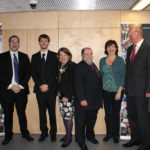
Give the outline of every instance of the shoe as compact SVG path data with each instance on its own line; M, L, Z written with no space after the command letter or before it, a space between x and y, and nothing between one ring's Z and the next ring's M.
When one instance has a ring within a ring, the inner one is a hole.
M64 135L60 140L62 143L64 141L65 137Z
M87 148L86 144L82 143L78 143L78 144L81 149L82 150L88 150L88 146Z
M22 137L26 139L28 141L33 141L35 139L33 138L28 134L26 135L22 135Z
M124 147L129 147L136 146L140 145L140 142L136 141L130 141L127 143L121 145Z
M94 138L90 139L87 138L87 140L94 144L99 144L99 141L98 140Z
M13 137L5 137L5 138L2 143L2 145L7 145L10 141L12 138Z
M113 137L114 144L115 143L119 143L119 138L117 137Z
M67 147L72 141L72 138L68 143L64 143L60 146L63 148Z
M108 135L106 135L103 139L104 142L106 142L110 139L111 139L112 136Z
M64 141L65 137L64 135L60 140L62 143ZM72 138L72 133L71 136Z
M51 142L55 142L56 140L56 134L52 134L54 135L51 135Z
M41 134L40 138L38 140L39 142L43 142L46 138L48 135L49 134Z

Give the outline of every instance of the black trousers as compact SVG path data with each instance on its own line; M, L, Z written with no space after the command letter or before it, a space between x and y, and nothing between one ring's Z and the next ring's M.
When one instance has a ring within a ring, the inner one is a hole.
M24 93L22 89L18 94L16 94L10 90L7 91L2 94L4 94L2 98L1 103L4 111L5 119L4 117L5 132L5 136L7 137L11 137L13 134L13 130L12 132L13 126L13 117L14 105L15 105L19 121L20 129L20 130L22 134L22 135L26 135L30 133L29 132L27 129L27 122L25 110L26 110L27 100L27 94Z
M38 105L39 110L40 126L41 133L44 135L48 133L47 123L47 119L46 112L48 110L50 126L50 132L53 136L54 135L57 133L56 116L55 110L56 104L56 96L54 91L54 93L52 92L47 92L43 93L41 92L36 94Z
M121 103L122 95L120 100L115 100L115 98L116 92L110 92L103 90L103 96L104 104L105 114L106 130L106 134L109 136L117 137L119 136L120 126L120 115ZM123 93L122 94L123 96Z
M95 138L94 127L96 122L98 110L87 110L83 107L79 107L75 108L75 138L78 143L85 143L85 135L88 139L92 139Z
M134 141L140 141L140 142L142 146L143 150L149 150L150 148L150 116L148 114L148 99L144 97L131 96L127 95L127 105L128 117L130 125L131 131L131 140Z

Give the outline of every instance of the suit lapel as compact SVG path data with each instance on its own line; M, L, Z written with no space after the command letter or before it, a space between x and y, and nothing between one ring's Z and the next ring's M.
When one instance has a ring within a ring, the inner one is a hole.
M51 52L48 50L46 62L46 68L49 67L50 67L51 63L48 61L51 61Z
M144 42L143 42L136 54L134 58L132 64L131 62L130 66L133 66L136 61L140 56L141 52L142 53L144 46ZM131 51L129 59L131 56L132 51Z
M41 56L41 52L39 51L37 55L37 60L36 60L40 69L42 68L42 61Z
M9 71L8 72L12 75L13 75L12 62L10 52L9 50L7 54L8 55L7 59L8 57L7 63L8 61L8 67Z
M83 61L83 62L87 68L92 74L98 78L99 78L89 65ZM95 64L93 62L94 67L98 70Z

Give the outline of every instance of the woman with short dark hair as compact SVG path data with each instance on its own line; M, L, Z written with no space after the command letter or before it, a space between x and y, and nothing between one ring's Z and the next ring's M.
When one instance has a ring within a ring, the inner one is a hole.
M120 142L119 141L119 137L120 121L120 114L121 102L123 94L124 83L125 77L125 64L123 58L119 57L118 54L118 46L115 40L110 40L106 42L105 46L105 50L104 52L107 56L102 58L100 61L100 72L102 77L103 85L103 92L102 92L104 103L105 114L106 130L106 135L103 140L104 142L108 141L112 136L114 141L116 143Z

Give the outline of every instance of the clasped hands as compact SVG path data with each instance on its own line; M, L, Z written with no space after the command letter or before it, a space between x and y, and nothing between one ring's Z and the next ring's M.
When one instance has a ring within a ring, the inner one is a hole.
M21 91L21 87L18 85L12 85L11 90L15 93L17 94L18 93Z
M43 92L47 92L49 89L47 84L42 84L40 87L40 91Z

